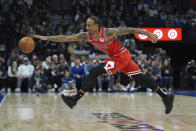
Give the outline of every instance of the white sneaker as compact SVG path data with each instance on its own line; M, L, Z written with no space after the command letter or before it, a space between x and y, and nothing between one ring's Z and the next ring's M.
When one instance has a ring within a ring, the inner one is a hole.
M131 87L130 90L131 91L135 90L135 88L133 87Z
M55 89L58 88L57 84L54 84L54 87Z
M68 95L68 90L66 89L63 90L59 93L62 94L66 96Z

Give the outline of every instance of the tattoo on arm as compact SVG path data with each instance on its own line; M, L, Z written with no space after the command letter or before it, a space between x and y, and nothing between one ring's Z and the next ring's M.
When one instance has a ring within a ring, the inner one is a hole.
M82 40L87 41L88 39L88 33L86 32L80 32L82 33L74 34L69 36L63 35L51 36L47 36L47 37L49 41L58 42L68 42L81 41Z
M106 28L106 31L105 32L107 36L112 36L116 35L119 36L129 34L140 34L147 35L148 37L149 34L150 33L141 29L129 27L120 27L118 28Z

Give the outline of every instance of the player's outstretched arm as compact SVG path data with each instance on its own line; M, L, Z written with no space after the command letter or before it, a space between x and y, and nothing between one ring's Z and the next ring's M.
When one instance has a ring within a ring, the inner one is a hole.
M34 39L35 38L42 40L47 40L55 42L70 42L79 41L83 40L86 41L88 40L88 36L87 32L81 32L81 33L70 35L69 36L63 35L49 36L34 35Z
M153 43L155 43L159 40L158 39L157 35L154 34L143 30L141 29L129 27L120 27L118 28L107 28L105 32L107 36L115 36L115 35L119 36L129 34L142 34L148 36Z

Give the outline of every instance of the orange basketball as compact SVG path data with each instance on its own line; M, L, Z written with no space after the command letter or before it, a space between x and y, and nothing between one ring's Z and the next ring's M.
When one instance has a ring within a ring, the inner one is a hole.
M35 46L35 43L33 39L29 37L23 37L19 42L19 47L22 52L26 53L30 53L34 50Z

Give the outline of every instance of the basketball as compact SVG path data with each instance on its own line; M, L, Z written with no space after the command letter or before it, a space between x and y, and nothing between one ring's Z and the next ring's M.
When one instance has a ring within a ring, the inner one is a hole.
M26 53L30 53L34 50L35 46L35 43L33 39L29 37L23 37L19 42L19 47L22 52Z

